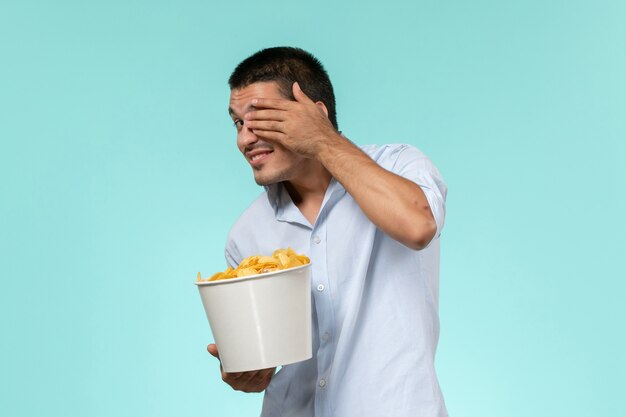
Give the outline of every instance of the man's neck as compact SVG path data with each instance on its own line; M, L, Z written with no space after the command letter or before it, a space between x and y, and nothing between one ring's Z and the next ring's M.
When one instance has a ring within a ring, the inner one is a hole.
M327 189L332 177L328 171L322 167L322 168L311 173L304 178L287 181L284 184L291 198L294 203L311 224L314 224L317 218Z

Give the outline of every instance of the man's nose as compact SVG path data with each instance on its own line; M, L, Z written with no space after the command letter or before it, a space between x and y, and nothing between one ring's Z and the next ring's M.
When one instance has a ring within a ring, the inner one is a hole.
M240 141L243 146L247 146L251 144L254 144L257 140L258 142L258 137L253 133L251 129L250 130L245 122L244 122L239 135Z

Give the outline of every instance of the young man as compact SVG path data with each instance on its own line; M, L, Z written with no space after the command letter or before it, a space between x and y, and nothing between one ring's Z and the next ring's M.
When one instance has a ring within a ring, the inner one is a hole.
M447 416L434 368L434 360L439 332L438 310L439 236L444 222L447 187L435 166L417 149L407 145L355 146L338 131L333 90L327 74L319 61L302 49L281 47L262 50L243 61L229 79L231 90L229 112L236 127L238 148L251 166L255 180L266 189L241 216L230 232L225 251L227 262L234 267L245 257L272 252L277 248L290 246L312 258L313 334L313 359L282 367L277 373L272 369L232 374L222 373L223 380L237 390L248 392L265 391L262 416L425 416ZM207 347L212 356L219 357L218 347L212 344Z

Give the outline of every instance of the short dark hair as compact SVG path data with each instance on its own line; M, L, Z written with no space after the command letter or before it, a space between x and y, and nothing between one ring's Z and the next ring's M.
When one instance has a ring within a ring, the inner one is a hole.
M273 81L277 83L282 94L288 99L295 100L292 91L292 84L297 81L304 92L315 102L322 101L328 110L328 117L334 127L338 129L334 91L328 75L320 61L311 54L299 48L291 47L274 47L261 50L247 58L238 65L231 75L228 82L231 90L240 89L257 82L264 82Z

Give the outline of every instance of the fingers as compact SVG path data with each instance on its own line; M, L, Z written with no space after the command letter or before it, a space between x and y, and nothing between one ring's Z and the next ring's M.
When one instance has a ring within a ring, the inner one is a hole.
M232 385L231 383L234 383L239 381L240 379L245 381L247 379L245 376L246 373L242 372L236 372L228 373L222 370L221 372L222 376L222 379L226 382Z
M258 137L265 140L269 142L279 143L280 144L284 144L286 137L285 133L275 131L267 130L261 130L255 129L251 131Z
M260 392L269 384L269 380L271 376L266 373L271 370L265 370L245 372L236 372L228 373L224 371L221 365L220 366L222 380L228 384L234 389L246 392ZM213 356L219 359L219 353L216 344L209 344L207 347L207 351ZM275 369L271 369L272 376Z
M287 110L292 109L295 103L291 100L283 99L278 99L256 98L251 101L251 103L254 107L264 109ZM294 82L292 86L292 92L297 102L303 104L310 104L314 103L302 90L298 82Z
M268 386L272 375L273 377L273 371L270 375L265 369L264 371L259 371L250 376L250 378L244 388L244 392L260 392L264 390Z
M236 372L226 373L220 365L222 380L236 390L246 392L261 392L268 386L275 372L276 368L271 368L245 372ZM214 344L208 344L207 349L214 357L219 357L216 345Z
M271 131L280 132L283 130L282 122L274 121L262 121L256 120L254 121L246 121L245 124L248 129L251 130Z
M284 121L286 116L285 111L281 110L274 110L267 109L263 110L251 111L244 115L244 120L267 120Z
M249 372L246 372L241 374L237 379L240 384L241 388L247 388L252 387L255 385L258 378L259 372L257 371L253 371Z
M286 123L281 121L265 120L246 120L245 123L246 127L259 137L271 141L276 141L281 143L285 140L287 135L285 131Z
M294 103L293 101L285 99L275 99L259 98L251 100L251 104L255 107L261 109L288 110L292 108Z
M267 369L238 373L226 374L226 379L223 372L223 380L230 385L233 389L245 392L261 392L268 386L275 371L275 368L271 368Z

